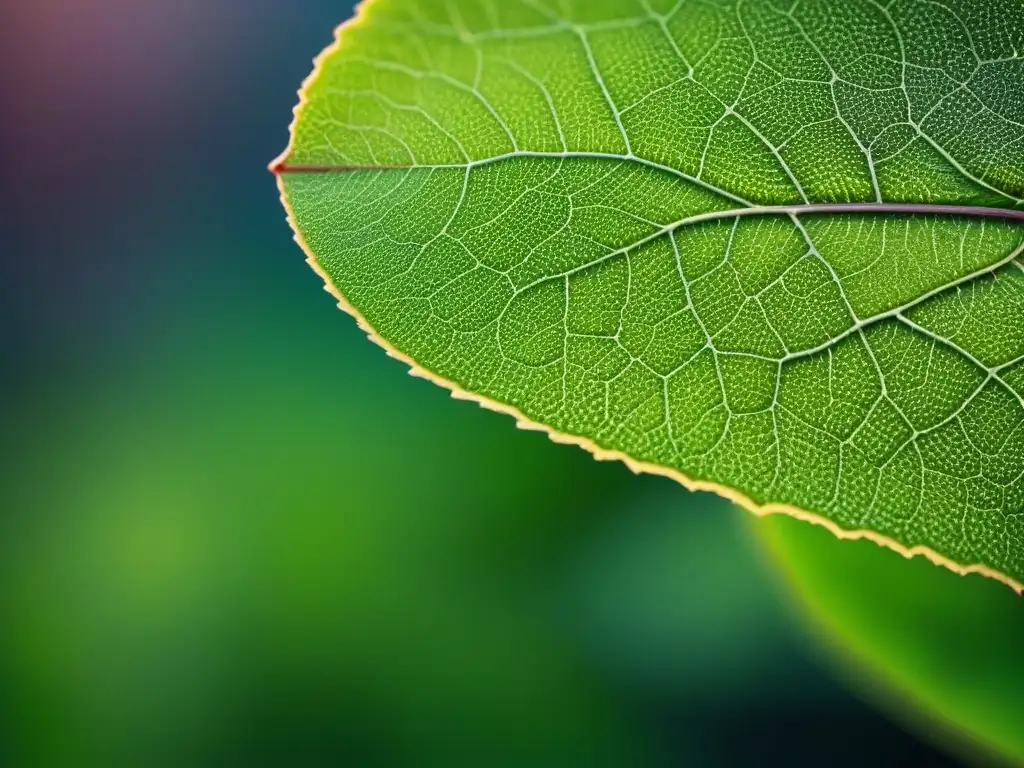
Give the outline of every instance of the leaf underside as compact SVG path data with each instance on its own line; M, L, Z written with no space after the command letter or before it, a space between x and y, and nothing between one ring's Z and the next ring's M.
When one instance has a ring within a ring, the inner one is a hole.
M303 93L289 148L275 168L300 241L332 287L385 345L441 382L591 448L767 509L788 511L962 568L984 571L1019 588L1024 581L1024 159L1024 0L450 0L371 0L322 57Z

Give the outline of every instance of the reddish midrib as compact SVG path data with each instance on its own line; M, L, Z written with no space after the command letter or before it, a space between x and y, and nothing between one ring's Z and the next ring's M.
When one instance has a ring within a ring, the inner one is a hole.
M933 203L879 202L861 202L857 203L814 203L787 205L754 206L749 209L740 208L722 214L741 215L871 214L943 215L956 216L997 218L1024 222L1024 209ZM411 170L411 166L391 166L290 164L280 161L268 169L274 174L333 173L402 170Z

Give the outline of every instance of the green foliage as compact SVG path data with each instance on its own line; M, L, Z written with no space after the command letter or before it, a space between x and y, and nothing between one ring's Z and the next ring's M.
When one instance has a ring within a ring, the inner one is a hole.
M291 146L275 169L299 236L318 269L380 342L436 379L578 443L700 487L712 487L747 504L802 513L1019 584L1024 581L1024 43L1024 11L1019 2L821 0L712 3L618 0L596 2L371 0L322 58L296 115Z
M1016 763L1024 764L1024 667L1021 663L1021 649L1024 645L1024 616L1020 599L998 585L975 576L962 578L919 562L904 564L866 542L840 543L821 530L775 515L754 525L785 574L804 611L858 667L850 677L863 681L865 668L894 702L896 711L906 712L899 704L907 700L938 721L952 726L968 739Z
M521 765L599 765L608 754L651 766L637 734L642 725L581 670L574 647L544 611L568 543L600 523L599 506L619 496L623 478L525 433L510 441L501 424L479 424L472 409L449 408L428 389L395 375L390 386L344 337L294 339L272 327L291 322L280 304L256 312L238 305L173 328L174 344L157 344L147 367L73 388L74 398L41 392L0 438L6 516L0 518L0 666L5 706L0 753L4 766L374 766L487 765L497 753ZM573 482L582 485L571 505L562 502ZM339 342L352 354L335 355Z

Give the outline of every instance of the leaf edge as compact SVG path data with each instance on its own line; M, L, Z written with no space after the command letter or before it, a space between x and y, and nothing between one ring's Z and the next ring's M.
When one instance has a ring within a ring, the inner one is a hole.
M906 546L891 538L867 529L846 529L823 515L790 505L776 502L759 504L740 490L721 484L693 478L677 470L636 459L623 452L605 448L586 437L559 432L549 426L531 419L516 407L468 390L419 364L416 360L390 344L347 299L335 285L302 234L288 196L282 171L295 146L298 122L309 101L308 93L319 77L327 60L343 46L343 33L364 23L377 0L362 0L355 6L353 16L335 27L333 41L313 59L313 68L298 89L299 102L293 107L287 146L269 165L268 169L275 177L280 199L295 241L304 254L306 263L323 280L324 290L336 299L338 308L353 318L367 337L390 357L407 365L409 375L424 379L447 390L453 399L474 402L482 408L512 417L519 429L545 433L553 443L575 446L589 452L597 461L620 461L635 474L649 474L671 479L690 491L712 492L759 517L781 514L824 528L841 540L867 540L909 559L920 556L961 576L976 573L1007 585L1019 596L1024 597L1024 583L1002 572L981 563L960 564L925 545Z

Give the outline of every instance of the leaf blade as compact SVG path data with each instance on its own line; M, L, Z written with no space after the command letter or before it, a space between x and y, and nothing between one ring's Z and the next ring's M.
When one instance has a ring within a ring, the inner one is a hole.
M482 32L459 29L455 13L443 46L435 44L438 20L401 18L416 3L374 0L322 61L298 111L292 145L277 168L285 204L312 262L379 344L440 384L603 456L725 494L754 509L791 512L959 567L984 571L1020 588L1024 567L1020 465L1024 467L1024 400L1021 395L1015 308L1024 292L1019 255L1024 233L1013 187L996 191L964 172L956 185L938 173L935 194L920 195L914 182L872 201L883 172L855 200L812 199L778 150L775 157L797 195L761 183L749 163L733 164L731 188L707 180L703 166L631 156L651 136L631 130L620 106L623 79L601 65L600 34L666 35L650 16L628 17L625 2L607 2L590 10L620 14L578 48L592 70L604 73L581 99L598 127L589 138L559 112L558 78L536 71L527 79L538 97L522 108L529 115L551 114L550 124L530 140L556 150L521 148L512 127L521 125L506 102L483 98ZM393 110L385 116L365 85L364 46L412 59L433 56L436 78L406 64L386 68ZM521 49L547 36L592 34L553 16L497 41L510 73L527 69ZM405 130L403 120L423 130L401 135L405 160L364 136ZM492 124L484 146L442 139L471 134L487 114ZM898 171L910 178L936 156L910 152ZM1010 332L993 337L977 316L1002 316ZM991 440L990 413L999 414L1006 440ZM972 473L945 466L943 454L954 454ZM333 131L341 113L361 131ZM724 158L750 144L725 141ZM1007 179L1024 158L1009 154ZM339 83L350 83L347 100L338 101ZM430 113L454 104L445 121ZM705 92L735 87L715 81ZM766 139L753 125L746 139ZM347 153L332 154L341 136ZM842 396L835 408L836 370Z

